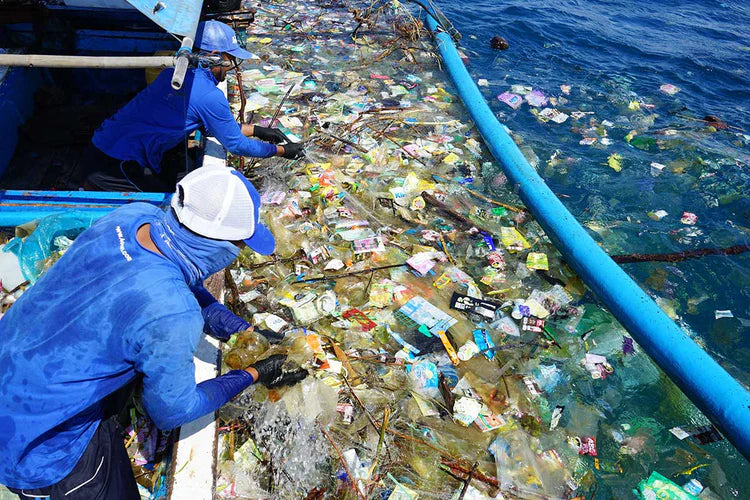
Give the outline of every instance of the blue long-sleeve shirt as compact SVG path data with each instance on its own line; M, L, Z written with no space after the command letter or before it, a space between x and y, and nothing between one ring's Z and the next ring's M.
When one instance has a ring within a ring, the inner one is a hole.
M269 157L276 154L276 146L244 136L239 125L235 120L225 96L216 86L218 82L207 68L188 69L182 89L176 90L170 86L174 69L164 69L155 80L114 115L108 119L95 131L92 141L97 148L110 157L122 160L134 160L144 167L149 167L157 172L161 171L160 163L165 152L174 147L190 133L203 125L207 133L215 137L231 154L255 157Z
M203 326L201 309L178 267L166 258L142 247L136 239L136 231L142 225L163 217L159 209L147 204L135 203L123 207L102 218L78 237L61 259L11 307L0 321L0 457L0 483L16 488L38 488L56 483L70 472L84 451L104 413L103 399L128 383L139 374L143 375L143 403L153 421L161 428L172 428L216 410L254 381L249 373L239 370L196 384L193 357Z

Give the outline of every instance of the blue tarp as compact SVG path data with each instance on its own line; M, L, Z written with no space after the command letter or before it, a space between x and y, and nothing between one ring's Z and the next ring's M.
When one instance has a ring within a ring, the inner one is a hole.
M194 39L202 7L202 0L127 0L128 3L137 9L161 27L168 32L176 35L187 36Z

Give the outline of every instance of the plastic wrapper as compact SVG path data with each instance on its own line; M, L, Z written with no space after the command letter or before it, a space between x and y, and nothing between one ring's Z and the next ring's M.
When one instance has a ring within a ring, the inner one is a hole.
M52 263L48 260L54 256L59 257L72 242L72 240L91 225L93 221L91 216L73 212L48 216L39 220L32 232L26 236L18 236L7 243L4 248L4 252L13 252L18 258L23 274L33 284Z

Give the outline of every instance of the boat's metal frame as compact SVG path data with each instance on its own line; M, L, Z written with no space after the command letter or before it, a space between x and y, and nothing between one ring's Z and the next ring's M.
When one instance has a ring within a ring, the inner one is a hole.
M172 193L99 192L87 191L45 191L23 190L0 190L0 227L13 227L50 215L70 210L74 210L84 212L96 219L126 204L136 202L146 202L161 207L168 206Z

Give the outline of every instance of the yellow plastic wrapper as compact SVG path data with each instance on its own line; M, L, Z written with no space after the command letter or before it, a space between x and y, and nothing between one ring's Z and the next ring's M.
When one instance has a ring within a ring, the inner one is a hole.
M549 266L548 259L547 255L544 253L530 252L527 257L526 265L528 269L537 270L549 270Z
M608 166L617 172L620 172L622 169L621 161L622 163L622 156L616 153L612 153L608 158Z
M526 239L513 227L501 227L501 241L504 247L512 253L515 252L530 248L530 245Z
M382 282L373 284L370 289L369 300L370 304L374 307L383 308L391 304L393 297L393 284L388 280Z

